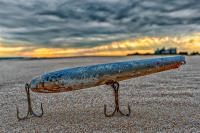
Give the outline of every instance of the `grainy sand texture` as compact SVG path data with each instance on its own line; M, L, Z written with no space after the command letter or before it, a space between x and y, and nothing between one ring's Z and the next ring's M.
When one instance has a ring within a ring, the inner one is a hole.
M44 114L42 118L38 118L32 117L26 120L18 121L16 117L16 106L18 106L20 111L21 116L26 115L27 109L26 94L24 88L24 84L32 79L36 76L57 70L73 67L112 62L134 60L149 58L157 58L157 56L129 56L125 57L81 57L61 59L37 60L8 60L0 61L0 133L15 132L28 132L32 133L39 132L48 132L52 133L61 132L94 132L98 133L103 132L187 132L200 132L200 56L190 56L186 57L187 64L178 69L167 71L133 79L120 82L120 107L123 112L127 112L127 105L130 104L131 108L131 113L130 117L122 116L118 114L113 117L105 117L103 112L104 104L106 104L110 113L113 111L114 105L114 98L113 89L109 86L105 85L76 91L52 94L31 93L32 103L34 111L38 113L40 112L40 103L43 102Z

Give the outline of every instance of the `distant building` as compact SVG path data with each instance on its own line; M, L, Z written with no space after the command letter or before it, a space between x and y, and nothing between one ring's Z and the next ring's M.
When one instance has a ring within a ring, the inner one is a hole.
M175 48L172 48L168 49L170 54L177 54L177 49Z
M160 54L160 50L158 48L155 52L155 54Z
M155 54L177 54L177 49L175 48L171 48L167 49L163 48L161 49L157 49L155 52Z

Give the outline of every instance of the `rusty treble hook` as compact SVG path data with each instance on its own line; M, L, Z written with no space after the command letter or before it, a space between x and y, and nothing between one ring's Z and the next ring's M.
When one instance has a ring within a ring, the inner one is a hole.
M113 113L109 114L106 113L106 105L104 105L104 113L106 117L110 117L114 115L116 111L117 112L118 112L122 115L126 116L130 116L131 111L130 108L129 103L128 106L128 112L129 110L128 114L126 114L122 113L120 109L119 108L119 100L118 95L119 87L119 83L117 82L113 82L115 81L111 82L111 85L114 90L115 96L115 109Z
M28 109L27 115L24 117L19 117L19 111L17 107L16 108L17 112L17 116L18 120L23 120L28 118L28 115L32 115L36 117L42 117L43 113L43 111L42 102L41 105L41 111L42 113L39 115L37 115L37 114L33 112L31 104L30 93L30 88L28 83L26 83L25 86L26 93L27 95Z

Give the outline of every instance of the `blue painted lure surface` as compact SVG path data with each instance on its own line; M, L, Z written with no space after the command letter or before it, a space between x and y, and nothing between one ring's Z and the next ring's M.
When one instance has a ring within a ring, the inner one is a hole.
M79 67L66 69L53 72L43 75L34 79L30 82L30 86L31 90L35 92L48 93L52 93L70 91L86 88L92 87L105 84L109 84L112 81L120 81L129 79L150 74L168 70L173 69L179 68L185 61L185 60L184 56L177 56L173 57L169 57L161 58L150 59L140 60L121 62L94 65L90 66Z

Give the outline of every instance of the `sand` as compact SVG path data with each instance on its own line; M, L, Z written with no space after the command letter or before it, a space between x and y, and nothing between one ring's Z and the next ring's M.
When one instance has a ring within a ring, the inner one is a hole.
M120 82L120 107L123 112L127 112L127 105L130 104L131 108L131 113L130 117L121 116L118 114L113 117L108 118L103 115L104 104L107 104L110 114L114 106L114 102L113 91L111 87L105 85L76 91L62 93L52 94L31 93L31 96L33 104L33 108L38 114L40 111L40 103L43 102L44 114L42 118L30 117L32 118L22 121L18 121L16 117L16 106L18 106L20 111L21 116L26 114L27 108L26 96L24 88L24 84L32 79L36 76L49 72L66 68L111 62L132 60L148 58L156 58L156 56L130 56L126 57L82 57L63 59L39 60L9 60L0 61L0 132L49 132L53 133L58 132L139 132L200 132L200 57L194 56L186 57L187 64L178 69L137 78Z

